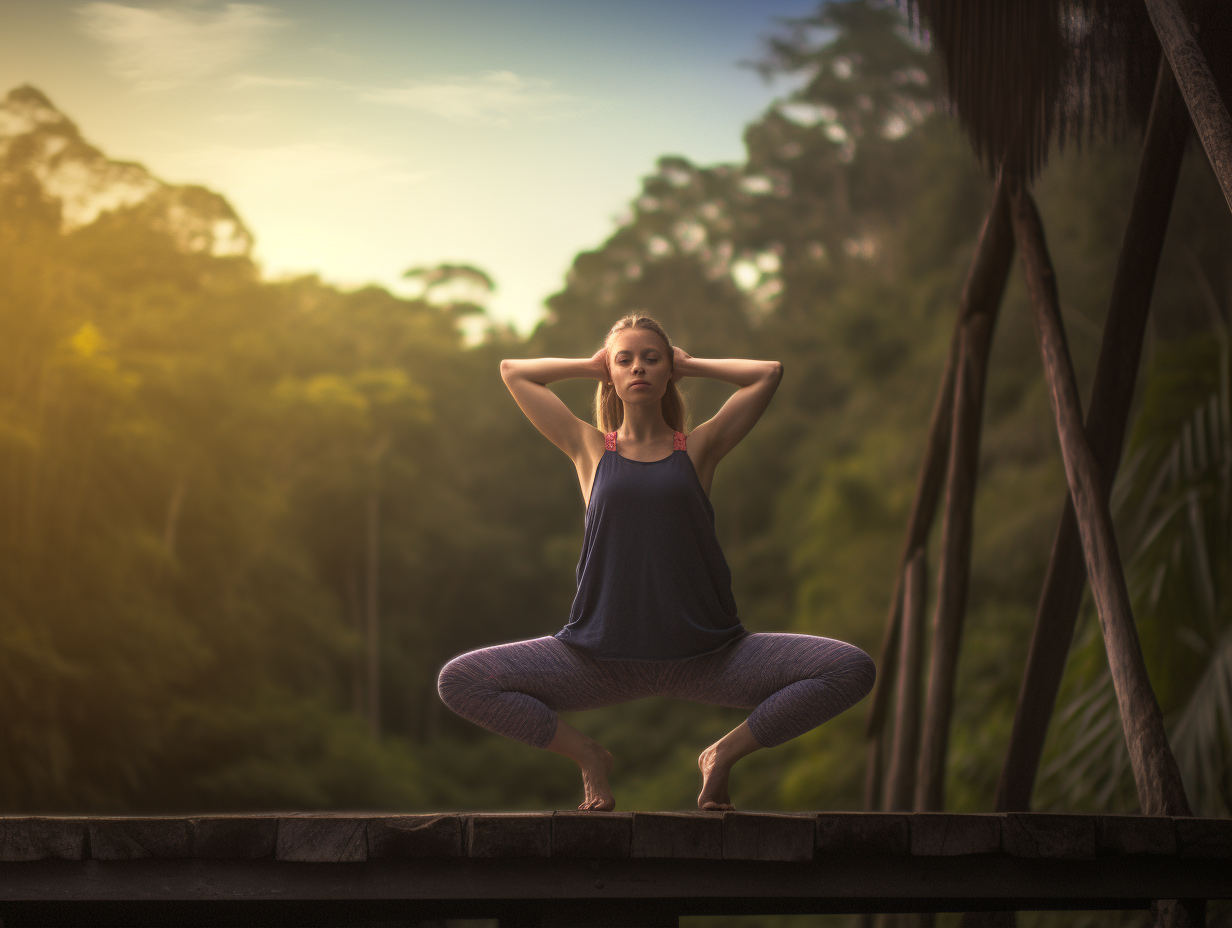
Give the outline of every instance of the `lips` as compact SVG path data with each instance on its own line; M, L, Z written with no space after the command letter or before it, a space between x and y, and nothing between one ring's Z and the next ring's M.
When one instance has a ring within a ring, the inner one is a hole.
M636 386L643 385L650 386L649 382L642 380L636 380L631 383L631 386Z

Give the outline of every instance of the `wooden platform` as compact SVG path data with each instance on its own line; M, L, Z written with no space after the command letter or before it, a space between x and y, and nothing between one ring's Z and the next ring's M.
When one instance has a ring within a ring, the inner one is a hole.
M87 924L221 924L398 925L438 918L496 918L504 925L675 925L682 914L1136 908L1159 898L1232 898L1232 820L1154 817L1029 814L988 815L864 813L555 813L430 815L300 814L143 818L0 817L0 916L4 926Z

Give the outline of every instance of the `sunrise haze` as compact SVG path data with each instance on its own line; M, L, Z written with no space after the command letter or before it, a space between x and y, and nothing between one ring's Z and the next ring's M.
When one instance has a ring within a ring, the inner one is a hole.
M0 8L0 91L28 83L43 91L110 158L139 161L166 182L202 184L226 195L255 235L255 255L268 277L312 272L347 287L372 281L409 294L400 274L409 267L462 261L484 267L497 282L491 313L524 329L540 315L544 298L559 288L574 253L599 245L659 155L677 153L702 164L743 158L742 128L784 89L769 86L740 62L754 59L777 17L806 15L815 5L804 0L600 4L556 2L387 2L256 4L196 2L151 5L7 0Z

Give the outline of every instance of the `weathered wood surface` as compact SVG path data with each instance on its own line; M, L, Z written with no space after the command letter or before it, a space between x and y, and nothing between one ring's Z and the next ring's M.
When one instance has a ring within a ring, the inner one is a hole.
M0 816L0 862L166 859L273 859L290 862L361 862L376 859L534 857L795 860L834 856L952 856L958 854L1002 853L1010 856L1088 858L1095 856L1138 855L1232 858L1232 819L1154 816L1035 813L779 813L757 812L697 813L585 813L563 811L526 813L453 813L428 815L316 813L182 817L96 817Z
M1186 16L1177 0L1146 0L1146 6L1157 34L1173 71L1198 134L1230 208L1232 208L1232 119Z
M1131 207L1113 284L1085 429L1107 493L1119 465L1152 294L1189 127L1189 118L1166 58L1161 61ZM1040 599L1009 744L998 783L994 807L995 811L1024 811L1029 809L1045 738L1069 652L1086 577L1081 544L1072 498L1068 496L1056 534Z
M1232 819L1153 816L1034 813L970 814L928 812L728 813L587 813L563 812L426 814L316 813L182 817L0 817L0 864L23 864L41 861L240 860L267 859L290 863L353 863L389 859L489 859L540 858L795 861L837 857L943 857L984 854L1024 858L1086 859L1113 856L1232 859Z
M1156 898L1232 898L1232 820L1129 816L907 813L556 813L412 815L339 814L128 818L0 817L0 915L6 927L73 922L95 924L348 924L360 919L496 918L521 924L658 924L685 914L778 913L1147 907Z
M1012 215L1062 450L1063 461L1081 537L1087 572L1100 621L1141 808L1147 814L1188 815L1190 811L1179 772L1163 726L1162 715L1148 677L1132 613L1102 475L1085 434L1077 385L1061 320L1054 270L1047 250L1042 224L1030 193L1019 185L1012 191Z
M933 523L946 473L952 424L954 385L963 326L974 312L995 312L1002 299L1014 253L1015 244L1004 185L998 182L961 298L956 322L929 428L929 432L890 603L875 686L871 697L867 724L868 752L864 797L865 810L877 808L882 792L881 770L883 731L896 678L903 603L903 589L906 567L918 549L925 545Z

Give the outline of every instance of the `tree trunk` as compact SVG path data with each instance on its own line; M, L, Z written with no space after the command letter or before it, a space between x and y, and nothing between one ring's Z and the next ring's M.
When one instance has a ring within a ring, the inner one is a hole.
M355 563L347 563L344 581L347 613L352 625L360 636L365 636L365 619L357 575L358 571ZM366 714L365 701L365 669L363 663L357 659L351 667L351 694L353 711L360 715Z
M1179 772L1164 730L1161 712L1148 678L1134 622L1100 469L1084 433L1078 390L1060 316L1055 277L1039 217L1032 196L1017 183L1011 197L1013 222L1028 288L1061 446L1066 474L1074 504L1088 574L1101 625L1142 812L1149 815L1191 815Z
M183 468L178 474L169 499L166 513L164 529L164 546L169 558L174 558L179 522L187 487L187 472Z
M380 664L379 641L380 637L379 582L379 501L376 489L370 491L367 501L366 516L367 556L366 560L367 654L367 707L370 728L374 736L379 736L381 729L380 706Z
M1171 66L1197 132L1228 204L1232 209L1232 120L1185 14L1177 0L1145 0L1147 9L1166 56Z
M1166 58L1162 59L1134 194L1113 286L1086 424L1086 434L1103 480L1106 500L1118 467L1140 360L1150 303L1189 126L1188 116ZM1086 576L1072 498L1068 496L1056 535L1037 614L1009 745L997 789L995 811L1028 811L1047 731L1069 651Z
M971 557L974 500L977 481L985 379L995 311L975 313L963 325L955 389L955 396L937 598L934 616L929 680L916 786L915 809L923 811L944 810L945 773L956 673L964 622Z
M920 735L920 699L925 622L927 575L927 558L923 547L917 549L907 566L904 581L904 608L901 626L900 670L897 696L895 733L888 771L884 808L893 811L908 811L912 808Z
M916 549L924 547L934 520L947 462L952 419L955 369L963 323L973 312L993 310L1001 300L1013 255L1014 241L1003 184L998 183L989 213L984 222L976 252L961 298L958 316L930 425L930 429L891 600L878 668L878 677L871 699L866 734L869 741L864 802L865 810L875 810L881 797L881 767L883 730L891 692L895 681L902 610L903 582L907 564Z

